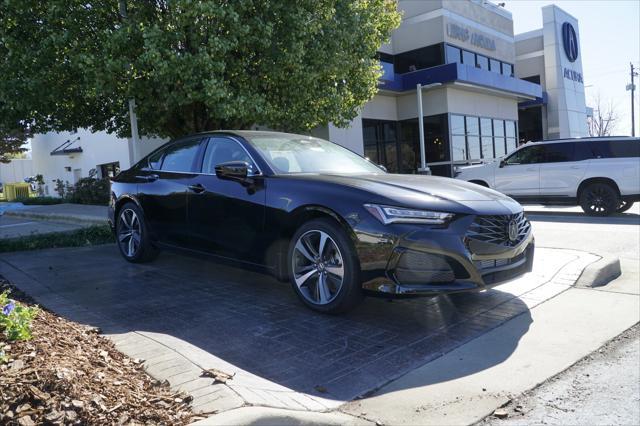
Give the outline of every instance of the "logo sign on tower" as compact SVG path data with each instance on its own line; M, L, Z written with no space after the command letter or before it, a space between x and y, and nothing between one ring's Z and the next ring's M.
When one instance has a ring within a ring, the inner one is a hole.
M564 50L566 55L570 62L575 62L578 56L578 41L576 33L573 27L569 22L565 22L562 26L562 34Z

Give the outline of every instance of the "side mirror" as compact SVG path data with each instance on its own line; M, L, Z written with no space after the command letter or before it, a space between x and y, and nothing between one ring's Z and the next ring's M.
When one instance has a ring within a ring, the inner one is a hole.
M215 170L216 176L221 179L233 180L234 181L245 182L248 178L251 167L247 162L239 161L233 161L216 165Z
M383 165L381 164L376 165L382 170L385 172L388 172L387 168Z
M506 163L505 159L501 159L499 164L499 168L503 168L506 164Z

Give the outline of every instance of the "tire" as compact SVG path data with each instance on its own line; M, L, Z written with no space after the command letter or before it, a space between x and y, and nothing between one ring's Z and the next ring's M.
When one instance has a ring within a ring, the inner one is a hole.
M346 232L334 220L321 218L312 220L302 225L294 234L289 245L287 260L290 280L293 289L304 304L315 311L330 314L335 314L345 312L351 309L361 302L363 296L360 277L360 267L355 248ZM320 246L324 240L322 257L318 256Z
M150 240L148 229L142 210L133 202L128 202L119 209L116 221L116 238L118 247L121 254L127 261L134 263L141 263L148 262L156 258L160 251L153 246Z
M621 201L620 205L616 211L616 212L621 213L625 212L630 209L633 205L634 204L633 202Z
M616 191L611 185L604 183L592 183L583 189L580 196L580 206L587 215L594 216L608 216L616 212L620 205L621 201Z

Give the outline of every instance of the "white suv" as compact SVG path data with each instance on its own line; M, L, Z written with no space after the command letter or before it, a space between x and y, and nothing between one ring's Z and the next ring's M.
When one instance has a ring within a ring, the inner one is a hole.
M640 138L620 137L602 137L546 141L526 144L503 159L492 163L457 168L456 178L486 186L506 194L524 203L559 204L580 205L588 215L603 216L628 210L634 202L640 201Z

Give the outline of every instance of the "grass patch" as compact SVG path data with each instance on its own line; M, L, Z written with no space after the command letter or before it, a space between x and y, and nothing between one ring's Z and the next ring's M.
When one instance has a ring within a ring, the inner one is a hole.
M47 205L60 204L64 202L65 200L61 198L57 197L51 197L44 196L40 197L36 197L20 198L16 199L16 202L20 202L25 205Z
M5 252L35 250L48 248L75 247L114 243L116 239L108 225L96 225L72 231L44 234L37 234L16 238L6 239L0 240L0 253Z

